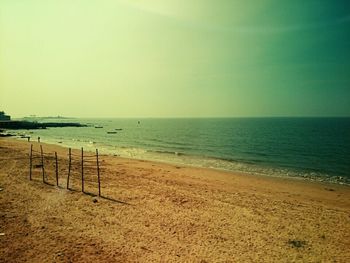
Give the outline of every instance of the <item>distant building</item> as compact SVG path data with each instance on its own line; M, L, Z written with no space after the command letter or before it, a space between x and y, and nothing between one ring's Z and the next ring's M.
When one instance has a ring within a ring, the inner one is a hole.
M0 121L8 121L12 118L8 115L6 115L4 111L0 111Z

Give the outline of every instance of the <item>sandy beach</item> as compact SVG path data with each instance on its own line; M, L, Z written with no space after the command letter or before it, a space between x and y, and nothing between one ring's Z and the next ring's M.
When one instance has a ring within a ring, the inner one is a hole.
M59 187L55 186L55 166L52 160L44 163L50 185L42 183L41 169L33 169L33 180L29 181L29 151L31 143L0 138L0 262L7 262L350 262L350 187L340 185L300 180L266 177L189 167L109 156L100 156L102 193L105 198L81 193L78 168L73 174L72 185L73 191L65 189L68 168L67 149L59 146L42 144L45 153L57 152L59 163ZM95 170L92 163L85 170L87 180L86 191L97 194ZM33 143L34 150L39 151L39 143ZM79 155L79 151L74 150L73 154Z

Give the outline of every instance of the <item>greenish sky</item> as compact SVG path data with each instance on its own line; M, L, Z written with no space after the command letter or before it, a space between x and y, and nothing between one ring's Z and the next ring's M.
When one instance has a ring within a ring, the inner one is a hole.
M252 1L230 0L64 0L57 1L43 0L1 0L0 5L0 108L13 116L38 115L59 115L83 117L206 117L267 116L350 116L350 1L330 0L317 1L307 0L284 1L278 0L260 0Z

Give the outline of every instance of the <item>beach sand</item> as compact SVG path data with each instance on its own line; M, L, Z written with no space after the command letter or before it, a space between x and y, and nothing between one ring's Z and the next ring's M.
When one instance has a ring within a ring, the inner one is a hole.
M42 143L45 154L57 151L59 160L59 187L42 183L41 169L33 169L33 181L29 180L29 156L30 143L11 139L0 139L0 262L233 262L350 262L350 187L309 181L257 176L122 158L110 156L100 156L102 195L111 199L97 197L81 193L78 164L80 151L75 150L72 180L73 191L65 190L68 165L66 148ZM96 172L91 161L84 170L88 181L86 191L97 194ZM54 160L45 161L45 169L50 183L55 184L55 169ZM34 150L39 151L39 143L33 143ZM39 160L35 159L34 164L38 164Z

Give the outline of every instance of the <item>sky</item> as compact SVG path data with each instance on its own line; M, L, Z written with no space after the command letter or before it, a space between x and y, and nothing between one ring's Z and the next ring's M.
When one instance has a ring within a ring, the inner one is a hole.
M313 116L350 116L350 0L299 0L291 1L269 0L244 1L238 0L52 0L0 0L0 109L16 118L33 114L40 116L111 117L247 117Z

